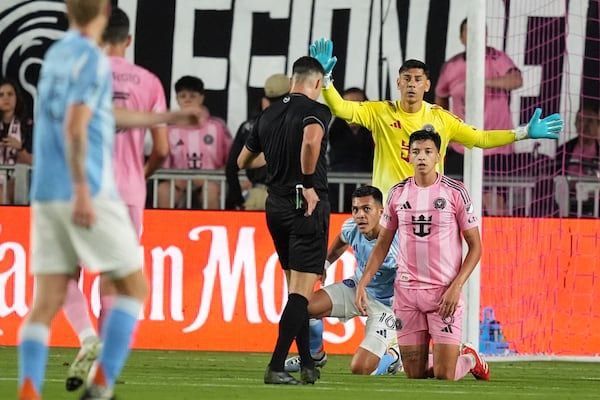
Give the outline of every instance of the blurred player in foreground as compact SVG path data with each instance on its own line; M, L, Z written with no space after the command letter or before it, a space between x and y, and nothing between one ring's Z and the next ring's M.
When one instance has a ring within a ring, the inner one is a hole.
M326 269L341 256L348 247L352 248L357 264L354 276L323 287L312 295L309 302L308 311L311 318L310 325L310 333L311 355L318 367L324 366L327 360L327 355L323 349L323 322L321 318L328 317L336 317L344 321L363 314L355 305L356 284L361 278L369 256L377 240L380 229L379 220L383 212L382 195L380 190L372 186L361 186L352 193L352 218L347 219L329 249L325 265ZM367 307L369 311L365 329L365 337L351 360L350 369L353 374L372 375L396 374L401 365L400 357L396 339L395 321L392 308L398 241L394 237L394 241L381 267L367 286ZM286 371L293 372L300 369L300 357L296 356L286 360Z
M395 280L393 308L397 323L397 334L404 370L408 378L425 378L433 376L439 379L458 380L470 371L477 379L490 380L489 366L470 345L461 346L464 303L462 296L462 287L476 266L481 256L481 244L477 217L474 212L470 196L463 184L438 173L436 167L440 160L441 137L429 126L410 135L409 148L410 160L416 174L392 186L380 223L380 233L362 277L357 285L355 304L367 316L369 312L366 287L379 269L388 253L394 239L398 237L398 267ZM430 339L433 343L433 372L429 366ZM468 251L463 261L461 232L468 247Z
M105 51L109 58L113 79L113 105L116 107L149 112L165 112L167 108L163 87L156 75L126 60L125 53L131 42L129 18L123 10L114 7L102 37ZM162 124L150 128L152 139L152 151L146 163L144 159L144 140L146 129L138 128L117 130L115 138L114 167L118 191L126 205L137 236L141 236L143 212L146 198L146 179L160 167L168 154L169 148L166 125ZM100 341L90 319L87 300L77 286L77 280L73 279L69 284L67 296L63 308L66 316L80 339L81 349L67 372L66 389L70 391L78 389L83 383L93 363L100 351ZM98 327L100 331L116 296L116 290L111 280L101 276L100 284L101 306Z
M153 126L162 123L198 123L199 111L154 114L113 109L111 69L108 59L98 46L111 11L109 0L66 0L70 28L63 38L53 44L47 52L41 69L36 106L34 144L36 156L33 162L31 193L31 271L34 276L35 291L31 310L20 328L18 355L19 359L18 394L20 400L36 400L41 398L48 353L48 343L51 322L63 304L69 283L80 261L88 268L106 275L114 281L118 293L104 327L104 343L82 399L112 399L113 386L127 359L132 338L148 289L139 258L138 239L125 206L118 193L113 170L115 123L120 127Z

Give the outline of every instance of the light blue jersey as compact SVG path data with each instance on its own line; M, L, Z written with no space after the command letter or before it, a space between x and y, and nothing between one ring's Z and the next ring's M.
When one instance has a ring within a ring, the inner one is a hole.
M366 290L369 295L386 305L391 306L394 289L394 281L396 274L396 269L398 242L396 234L395 235L389 251L381 266L367 286ZM341 239L347 243L352 249L357 263L357 267L355 271L355 275L357 282L361 279L369 257L376 243L376 239L372 240L367 239L360 231L352 218L350 218L344 222L341 231Z
M118 197L113 170L113 142L115 131L112 100L112 86L110 65L107 57L93 41L72 29L60 40L51 46L46 55L41 70L35 111L33 143L34 154L31 193L31 201L67 201L72 198L73 190L72 180L66 154L65 121L67 111L71 105L84 104L92 110L92 118L88 126L86 164L87 177L91 195L96 196L100 194L114 198Z

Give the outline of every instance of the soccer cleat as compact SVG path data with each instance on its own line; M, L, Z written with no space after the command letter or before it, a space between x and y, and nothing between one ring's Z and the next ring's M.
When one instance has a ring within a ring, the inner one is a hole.
M475 361L475 365L470 371L475 378L479 380L490 381L490 371L489 367L487 363L471 344L466 343L462 345L461 354L469 354L473 356Z
M94 385L89 385L86 389L80 398L80 400L115 400L112 390L106 387Z
M305 368L301 368L301 380L302 384L314 384L320 377L320 371L316 367L313 369Z
M297 372L301 370L301 363L300 356L297 355L289 358L285 361L284 368L285 372ZM321 357L317 358L313 357L315 363L315 367L320 368L324 367L328 360L327 353L323 351Z
M100 341L98 338L94 338L90 343L83 346L80 350L75 360L71 365L68 371L65 388L69 391L75 391L81 386L87 378L89 371L100 352L102 346Z
M264 378L264 384L278 384L297 385L301 383L301 382L297 380L291 375L287 372L283 371L284 372L279 372L272 370L269 365L265 371Z
M387 374L390 375L395 375L398 371L402 371L403 368L398 345L396 341L396 344L388 348L388 353L392 355L394 357L395 361L388 367Z

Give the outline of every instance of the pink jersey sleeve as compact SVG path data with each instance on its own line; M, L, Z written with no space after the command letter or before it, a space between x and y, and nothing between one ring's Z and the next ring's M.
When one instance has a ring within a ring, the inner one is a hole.
M456 217L460 232L465 231L478 226L479 224L479 217L475 214L474 209L470 195L464 186L461 182L455 181L458 185L459 183L463 190L454 192L454 201L456 212Z
M496 49L491 49L487 59L491 62L486 63L486 76L503 76L512 70L519 70L511 58L504 52Z
M386 229L392 231L398 229L398 216L396 210L396 206L402 190L406 181L404 181L392 187L388 195L387 201L384 207L384 211L380 219L380 225Z

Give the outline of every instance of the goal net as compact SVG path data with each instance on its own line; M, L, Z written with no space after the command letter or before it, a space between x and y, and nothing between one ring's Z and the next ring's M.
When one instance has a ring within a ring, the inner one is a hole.
M484 155L483 199L484 217L482 229L484 252L481 262L480 327L480 349L492 355L594 357L600 354L600 261L600 226L598 215L600 180L599 161L600 157L599 98L600 67L599 0L532 0L528 1L487 1L487 45L506 53L522 73L522 85L509 91L486 88L486 97L507 93L513 126L526 124L537 107L541 108L544 116L557 112L565 119L565 128L559 140L526 140L516 143L509 154ZM498 113L498 108L485 113Z

